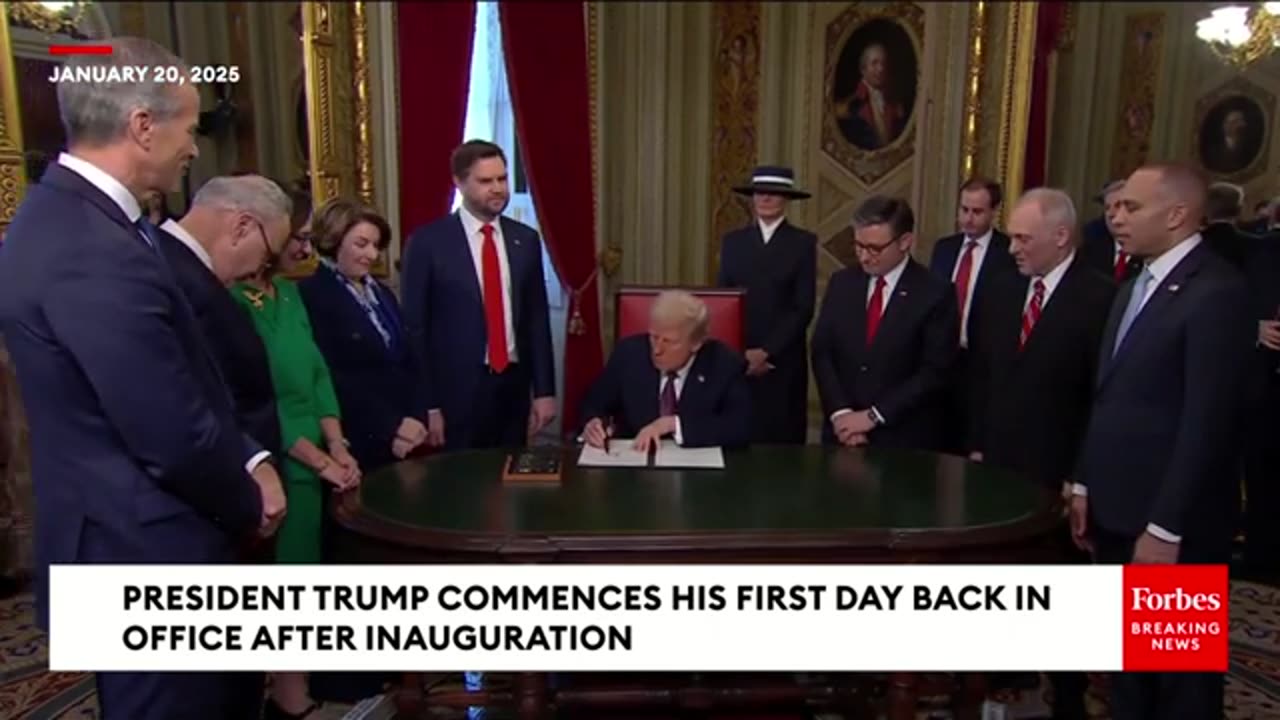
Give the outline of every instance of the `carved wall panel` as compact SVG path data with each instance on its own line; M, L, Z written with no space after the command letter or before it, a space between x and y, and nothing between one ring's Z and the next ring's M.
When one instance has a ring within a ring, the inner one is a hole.
M711 197L714 204L708 277L714 278L717 272L720 239L725 233L746 223L751 217L746 205L730 188L745 181L756 163L760 101L761 11L759 2L714 3L715 79L713 88L712 171Z
M1158 79L1163 54L1165 14L1161 12L1146 12L1129 15L1125 22L1124 62L1114 70L1122 76L1118 96L1121 100L1118 116L1115 121L1115 137L1111 169L1111 177L1124 177L1148 160L1151 154L1152 134L1155 121Z

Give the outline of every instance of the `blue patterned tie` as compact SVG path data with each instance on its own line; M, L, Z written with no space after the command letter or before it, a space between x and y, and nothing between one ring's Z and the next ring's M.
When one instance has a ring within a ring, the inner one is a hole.
M147 243L154 252L158 247L158 239L157 228L145 216L141 216L134 224L138 229Z
M1121 320L1113 350L1113 358L1118 351L1125 337L1142 308L1149 284L1154 278L1149 269L1144 267L1136 279L1124 314Z

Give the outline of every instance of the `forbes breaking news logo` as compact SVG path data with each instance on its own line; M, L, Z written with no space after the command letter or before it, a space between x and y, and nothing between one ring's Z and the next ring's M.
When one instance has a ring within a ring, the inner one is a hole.
M1124 623L1123 670L1128 671L1174 671L1225 672L1228 668L1228 570L1226 566L1170 565L1139 565L1124 567Z

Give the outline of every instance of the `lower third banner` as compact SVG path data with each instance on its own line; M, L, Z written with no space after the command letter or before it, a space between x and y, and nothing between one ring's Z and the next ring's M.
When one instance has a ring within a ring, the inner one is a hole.
M883 565L543 566L85 566L53 566L50 581L50 669L54 671L373 671L589 671L1225 671L1227 664L1228 570L1223 566L887 566Z

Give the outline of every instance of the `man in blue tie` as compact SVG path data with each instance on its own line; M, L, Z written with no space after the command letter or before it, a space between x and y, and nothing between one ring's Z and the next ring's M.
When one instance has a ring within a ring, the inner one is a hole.
M1205 246L1199 233L1206 197L1205 181L1189 167L1162 164L1139 168L1125 183L1112 226L1123 251L1144 260L1142 272L1119 289L1102 339L1092 414L1077 467L1070 513L1073 540L1101 563L1200 563L1223 564L1229 562L1240 485L1234 473L1244 406L1243 383L1254 337L1247 286L1241 274ZM1112 709L1115 720L1149 718L1198 720L1223 716L1223 677L1219 674L1129 674L1114 678Z
M58 84L56 93L69 147L30 191L14 218L0 262L0 326L13 359L29 419L36 508L37 622L48 629L48 568L50 564L188 564L233 562L247 539L272 532L284 514L285 498L267 452L237 429L231 398L190 308L158 250L154 226L142 219L139 200L150 192L174 190L195 153L198 95L193 83L163 84L134 79L120 68L184 66L183 62L148 39L114 38L110 55L77 56L68 65L97 67L126 77L120 82ZM123 673L98 674L98 698L103 720L232 720L259 715L263 682L228 673Z

